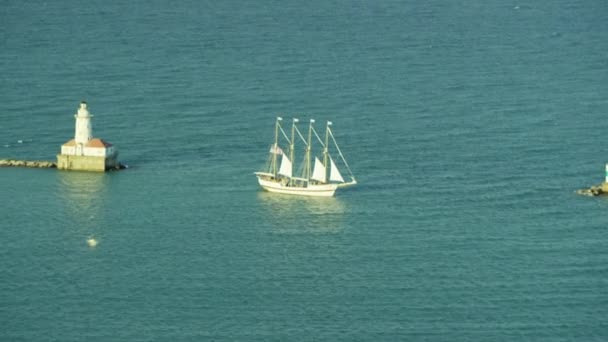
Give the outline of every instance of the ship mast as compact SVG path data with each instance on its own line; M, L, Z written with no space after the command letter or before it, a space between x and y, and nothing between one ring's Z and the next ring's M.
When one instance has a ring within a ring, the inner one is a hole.
M311 170L311 146L313 124L315 121L314 119L310 119L310 121L308 133L308 138L306 150L306 158L305 173L305 177L309 183L310 180Z
M329 157L328 149L329 143L329 133L330 127L333 123L331 121L327 121L325 139L325 141L323 153L323 164L325 167L325 179L328 180L329 178L327 174L328 167L329 163L328 161Z
M294 153L295 153L294 148L295 150L295 135L296 123L300 120L296 118L293 118L291 134L290 149L290 160L292 161L291 168L291 173L289 174L293 175Z
M272 172L275 178L277 177L277 160L278 143L278 136L280 124L280 121L282 121L282 117L277 117L277 119L275 125L275 139L272 151L272 162L271 169L272 167Z

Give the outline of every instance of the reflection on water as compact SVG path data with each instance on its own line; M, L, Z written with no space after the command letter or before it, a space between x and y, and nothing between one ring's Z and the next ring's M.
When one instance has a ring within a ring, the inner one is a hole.
M266 192L258 192L258 198L266 218L275 232L285 234L312 233L338 233L343 230L345 225L344 220L346 209L346 204L339 199L334 197L311 197L284 195Z
M98 236L102 221L100 216L103 214L103 207L106 184L108 177L105 173L83 172L58 172L59 184L59 194L65 205L65 211L72 224L74 230L90 238Z

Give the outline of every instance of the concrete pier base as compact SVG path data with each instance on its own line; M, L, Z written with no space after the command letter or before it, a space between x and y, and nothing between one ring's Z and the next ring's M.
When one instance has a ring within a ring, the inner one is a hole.
M103 172L110 169L119 169L120 165L116 159L116 156L108 157L83 156L58 154L57 157L57 168L61 170L71 170L88 171Z

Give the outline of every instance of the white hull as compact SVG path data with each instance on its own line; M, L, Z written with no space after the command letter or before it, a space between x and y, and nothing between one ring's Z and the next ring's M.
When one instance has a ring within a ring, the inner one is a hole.
M305 187L301 187L287 186L280 183L272 180L262 179L262 177L258 176L258 180L261 187L265 190L271 192L294 195L306 196L325 197L329 197L333 196L338 186L337 184L331 184L309 185Z

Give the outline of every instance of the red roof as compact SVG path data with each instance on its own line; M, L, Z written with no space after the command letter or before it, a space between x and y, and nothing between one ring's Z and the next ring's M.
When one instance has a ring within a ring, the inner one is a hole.
M74 139L72 139L62 145L63 146L75 146L76 144Z
M86 147L103 148L112 146L112 144L103 140L98 138L93 138L95 139L91 139L86 145Z
M94 138L89 141L85 146L85 147L96 148L104 148L113 146L112 144L103 140L98 138ZM74 139L72 139L62 145L63 146L76 146L76 143Z

